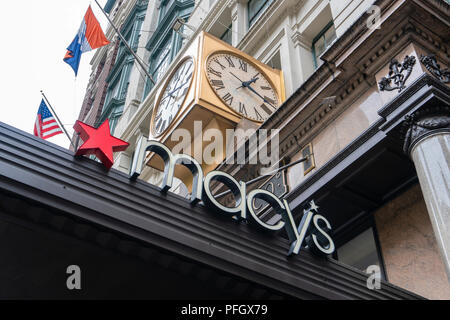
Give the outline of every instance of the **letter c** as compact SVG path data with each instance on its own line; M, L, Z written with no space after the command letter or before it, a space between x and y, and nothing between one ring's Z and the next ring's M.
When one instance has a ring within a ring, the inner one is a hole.
M258 189L250 191L247 197L247 207L250 214L253 219L252 220L259 224L262 228L273 231L277 231L281 229L285 226L285 222L281 219L276 225L270 225L262 221L257 215L254 211L253 206L253 202L254 198L261 199L269 203L274 209L276 213L281 215L284 219L286 209L281 201L272 193L266 190Z

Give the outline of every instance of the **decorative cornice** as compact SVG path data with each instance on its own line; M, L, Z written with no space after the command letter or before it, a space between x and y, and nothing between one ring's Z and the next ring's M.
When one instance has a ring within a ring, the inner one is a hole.
M355 37L363 36L366 25L366 20L362 17L339 38L324 54L326 63L323 65L309 78L302 85L262 126L262 128L270 128L290 125L280 123L289 119L293 119L294 108L304 113L307 105L313 101L313 96L318 95L323 83L325 83L331 77L338 82L345 84L336 89L336 82L334 92L324 93L325 89L319 93L323 96L331 96L336 95L336 105L347 105L352 92L359 92L361 84L371 84L371 79L385 61L384 57L389 53L394 54L406 45L408 40L416 39L420 38L422 42L427 40L428 46L439 47L445 51L441 53L446 55L447 49L444 43L438 41L436 37L425 32L420 28L412 24L408 19L403 25L399 25L400 29L392 31L391 37L385 38L385 42L379 42L374 50L374 55L366 58L362 61L357 63L359 69L361 73L355 80L349 83L348 76L345 71L340 72L334 63L330 58L337 59L342 53L337 53L338 51L345 50L356 41ZM314 116L310 115L310 121L298 130L294 133L296 138L304 136L306 133L319 124L324 124L321 120L326 114L330 113L330 109L325 109L320 111ZM280 150L288 151L295 142L295 137L291 136L289 142L285 145L281 146ZM388 1L376 1L383 8L384 12L390 9L390 5ZM342 77L337 76L336 73L341 73ZM342 68L348 69L347 65ZM409 58L411 63L413 58ZM400 48L397 44L401 44Z
M297 30L295 30L292 35L291 38L294 44L294 46L301 46L306 49L309 50L311 50L312 46L312 42L309 38L305 37L302 33Z
M396 126L406 114L410 114L416 111L417 106L427 99L427 97L433 94L441 98L442 101L450 100L450 88L444 85L434 77L426 73L425 73L408 86L407 90L400 94L394 99L379 110L378 113L381 117L388 120L380 129L384 131L388 131L392 129L391 127ZM397 114L396 112L403 104L408 104L408 108L402 108L405 113Z

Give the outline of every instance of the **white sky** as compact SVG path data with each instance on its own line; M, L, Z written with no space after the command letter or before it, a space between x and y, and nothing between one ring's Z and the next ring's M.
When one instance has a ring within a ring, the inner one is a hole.
M73 125L77 118L83 101L84 95L91 71L90 62L96 50L82 54L78 75L76 79L72 68L63 61L66 49L75 37L85 13L90 4L105 33L108 23L95 1L83 0L23 0L5 2L0 13L0 28L2 34L1 39L0 62L1 106L0 121L18 128L29 133L33 133L34 123L41 99L40 90L43 90L62 122L71 136L73 132ZM68 149L69 142L65 134L60 134L47 140ZM103 7L107 0L97 0Z

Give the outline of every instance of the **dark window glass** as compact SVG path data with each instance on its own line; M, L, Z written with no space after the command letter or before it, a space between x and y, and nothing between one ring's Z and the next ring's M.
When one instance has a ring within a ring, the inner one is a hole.
M313 41L313 48L312 48L315 67L318 68L323 62L319 59L320 55L326 51L328 47L332 44L337 37L335 28L333 22L330 22L318 35Z
M225 42L231 45L232 45L232 26L231 24L221 37L220 39Z
M254 23L262 14L267 8L274 0L249 0L248 5L249 25L251 27Z
M266 64L275 69L282 70L281 59L279 50L268 62L268 63Z
M381 267L379 256L376 243L375 235L372 227L370 227L349 241L342 245L337 249L337 253L338 261L343 263L354 267L362 271L366 271L368 266L375 265Z

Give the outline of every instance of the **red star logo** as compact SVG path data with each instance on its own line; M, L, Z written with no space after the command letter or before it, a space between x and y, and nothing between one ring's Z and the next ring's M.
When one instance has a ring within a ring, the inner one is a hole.
M112 153L126 150L130 144L115 137L110 134L109 120L107 119L99 128L95 128L79 121L76 121L74 128L75 132L79 133L81 139L85 142L76 152L75 156L94 154L104 165L107 169L111 168L114 162Z

